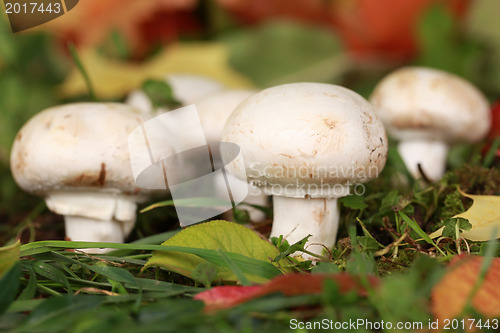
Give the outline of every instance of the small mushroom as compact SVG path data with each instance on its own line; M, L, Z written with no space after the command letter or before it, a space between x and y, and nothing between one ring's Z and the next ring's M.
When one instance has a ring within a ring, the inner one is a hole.
M188 105L193 104L201 99L224 89L224 86L220 83L207 77L189 74L170 74L165 77L165 81L171 86L174 97L183 105ZM151 112L154 108L147 95L141 90L135 90L129 94L126 100L126 103L145 113Z
M107 103L76 103L49 108L37 114L22 127L16 137L11 153L11 171L16 182L23 190L43 197L50 210L64 216L67 239L78 241L123 242L135 224L137 203L145 199L147 195L137 189L131 168L128 149L128 135L133 129L142 124L144 118L131 107L123 104ZM101 252L95 248L87 251Z
M385 164L387 151L387 140L383 126L374 113L370 104L358 94L348 89L335 85L315 83L295 83L273 87L262 91L245 100L232 114L225 125L222 141L236 144L240 147L245 169L238 168L238 163L230 164L230 171L237 176L259 187L267 194L273 196L274 218L271 237L283 236L291 244L311 234L306 249L317 254L321 253L324 247L331 248L336 240L339 218L338 198L348 195L352 185L359 184L378 176Z
M212 153L214 153L213 149L217 149L222 137L223 128L228 118L236 107L247 98L256 93L256 91L250 90L223 90L223 91L213 94L197 102L196 105L207 142L211 145ZM267 206L267 201L268 197L256 187L250 184L245 181L235 177L231 174L225 175L231 178L231 183L234 190L236 186L243 191L249 190L244 202L248 204L263 206ZM258 222L265 220L265 214L261 211L249 205L242 204L240 208L247 210L251 221ZM223 194L227 193L227 185L223 177L219 177L215 186L216 192Z
M429 180L436 181L440 179L444 173L446 166L446 158L450 143L459 142L476 142L482 139L487 133L491 122L488 102L483 94L477 88L467 81L455 75L439 70L421 67L404 67L389 74L377 85L370 99L375 111L384 124L389 134L399 141L398 150L408 169L415 178L419 178L424 174Z

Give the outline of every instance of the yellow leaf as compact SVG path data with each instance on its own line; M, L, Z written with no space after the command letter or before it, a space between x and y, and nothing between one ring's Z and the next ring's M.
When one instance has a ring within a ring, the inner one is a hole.
M140 63L134 63L105 58L94 50L86 50L79 55L94 87L95 92L98 98L103 99L119 98L131 91L138 88L146 79L154 78L161 79L170 74L195 74L212 78L231 88L252 88L251 81L231 68L228 63L229 54L227 49L223 44L217 43L198 43L176 44L165 49L148 62ZM87 93L87 88L80 72L75 68L65 81L60 88L61 94L65 97L73 96Z
M470 195L460 191L462 195L473 200L472 206L465 212L454 216L466 219L471 223L472 227L471 230L463 231L460 236L473 241L487 241L493 238L500 238L500 196L474 195ZM435 238L442 235L443 227L430 235L431 238Z
M16 263L17 263L19 259L20 251L21 244L19 240L17 242L8 246L0 247L0 278Z

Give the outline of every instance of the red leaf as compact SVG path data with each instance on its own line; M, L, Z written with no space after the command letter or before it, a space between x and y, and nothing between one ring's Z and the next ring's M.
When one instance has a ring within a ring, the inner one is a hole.
M200 29L200 25L197 21L195 11L197 4L197 0L151 0L147 1L125 0L85 0L79 2L76 8L63 16L40 27L42 29L52 31L64 44L70 40L80 47L94 47L107 41L112 31L118 32L124 37L135 54L142 54L153 44L159 42L169 42L177 39L180 33L186 32L190 33Z
M500 100L499 100L492 106L491 111L491 127L487 137L487 143L484 148L482 152L484 154L485 154L490 150L491 146L492 143L495 138L500 138ZM500 158L500 150L499 148L496 152L496 156Z
M500 137L500 101L499 99L492 107L491 113L492 117L491 130L490 128L489 137L492 137L490 138Z
M437 285L433 289L431 296L431 310L433 315L442 322L445 319L452 319L460 315L463 311L470 293L473 289L478 279L482 263L484 258L479 256L465 255L456 257L451 263L448 271ZM494 258L484 280L472 300L472 305L476 311L487 317L496 317L500 316L500 258Z
M251 298L257 291L261 289L261 286L218 286L206 291L200 293L194 296L194 300L202 300L206 306L206 310L215 310L227 308L230 308L236 305L245 301L250 297Z
M292 18L298 21L310 22L316 24L323 24L331 26L343 41L349 51L354 55L365 56L376 55L402 60L415 55L416 47L416 25L422 14L430 5L441 3L455 16L461 17L466 11L471 0L335 0L331 1L311 0L217 0L219 4L228 10L241 20L248 23L254 23L279 17Z
M402 59L408 58L414 55L416 50L416 26L422 14L433 4L442 3L458 17L465 12L469 0L452 0L448 1L434 0L357 0L355 1L335 1L332 13L333 25L349 49L356 55L368 55L372 54L392 57Z
M198 294L193 298L204 301L206 311L212 311L229 308L256 298L275 293L281 293L286 296L320 294L323 290L324 281L328 279L336 282L341 293L355 292L361 296L366 296L367 292L360 277L345 273L337 274L319 274L315 275L309 274L290 274L278 276L267 283L259 286L219 286ZM370 287L376 287L380 281L376 277L368 276L368 283Z

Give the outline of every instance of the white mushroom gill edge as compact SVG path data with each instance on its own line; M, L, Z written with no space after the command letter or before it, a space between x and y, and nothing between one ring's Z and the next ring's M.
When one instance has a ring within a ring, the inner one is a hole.
M313 253L320 254L326 249L330 249L335 244L340 216L337 199L335 198L295 198L280 196L273 196L274 214L274 218L272 230L270 237L279 237L281 234L288 242L291 245L299 241L308 235L312 235L307 242L305 249ZM300 255L306 260L318 259L305 253L296 253L293 255Z
M137 206L135 197L125 195L116 193L99 193L88 191L68 191L60 190L49 194L45 199L48 208L52 211L64 216L65 225L67 238L73 241L85 241L102 242L123 243L126 237L132 229L135 223ZM104 253L110 250L106 248L89 248L80 250L89 253Z
M448 144L440 140L403 140L398 143L397 149L408 170L413 176L416 179L422 178L422 173L431 181L437 181L442 178L446 168L446 159L448 151ZM422 171L419 168L419 164Z

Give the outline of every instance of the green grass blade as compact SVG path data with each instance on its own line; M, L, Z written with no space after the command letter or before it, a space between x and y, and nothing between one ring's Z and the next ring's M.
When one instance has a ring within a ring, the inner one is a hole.
M250 281L248 279L243 273L238 265L227 255L225 251L218 249L217 251L222 257L226 262L229 267L233 272L236 276L241 284L245 286L247 286L251 285Z
M56 250L90 248L108 248L143 251L169 251L193 254L214 264L231 269L226 261L217 250L202 249L196 248L177 246L153 245L113 243L93 242L57 241L41 241L27 244L21 245L21 257L50 252ZM239 254L227 252L226 254L243 272L251 275L260 276L267 279L271 279L276 276L281 274L280 270L270 263L244 256Z
M424 240L428 243L432 245L444 256L446 256L446 255L434 242L430 237L430 236L426 234L414 220L409 218L406 214L400 211L398 213L403 220Z
M73 43L69 43L68 48L74 61L77 68L81 74L86 84L88 90L89 96L92 101L97 101L97 100L93 87L92 83L88 74L82 62L81 61L77 51L76 48Z
M485 168L489 168L493 162L495 158L497 152L500 148L500 138L498 137L494 139L494 140L485 156L483 161L483 165Z

